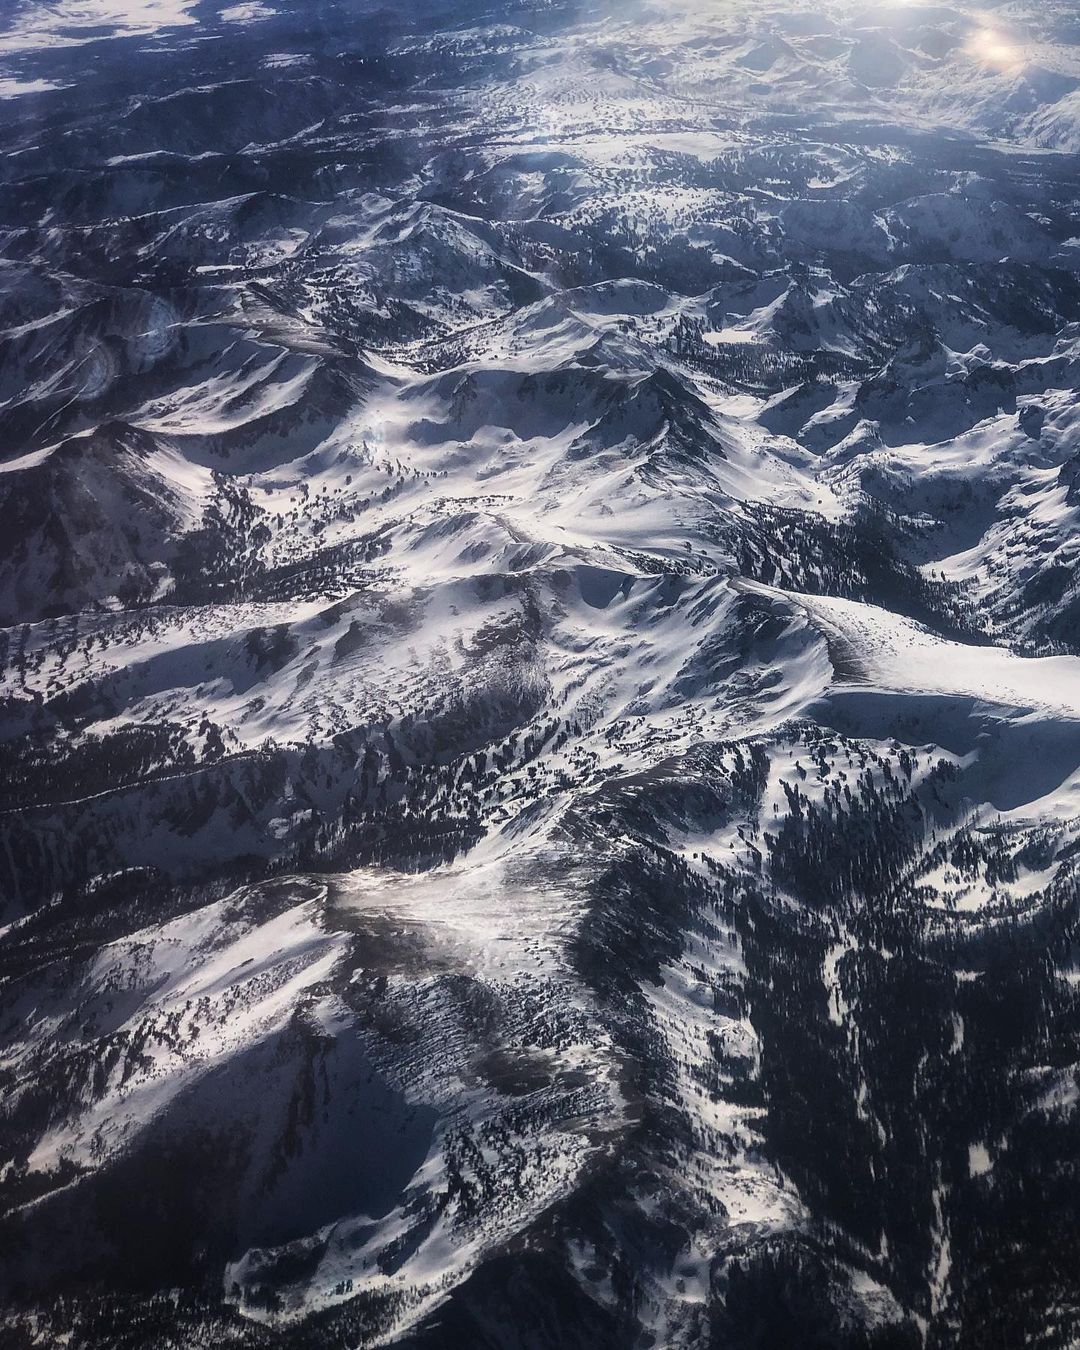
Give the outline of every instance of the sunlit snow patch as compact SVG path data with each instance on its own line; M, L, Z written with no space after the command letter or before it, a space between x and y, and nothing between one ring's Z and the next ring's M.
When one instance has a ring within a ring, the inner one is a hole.
M147 36L163 28L194 24L195 20L190 11L195 7L195 0L62 0L58 4L27 9L6 33L0 34L0 51L21 51L52 47L71 47L98 40L105 36L120 37Z

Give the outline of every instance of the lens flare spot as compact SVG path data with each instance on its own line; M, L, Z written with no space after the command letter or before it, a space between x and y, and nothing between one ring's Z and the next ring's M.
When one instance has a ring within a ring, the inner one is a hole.
M1019 70L1024 64L1024 54L1021 46L1006 33L990 27L977 29L966 42L966 51L974 60L998 70Z

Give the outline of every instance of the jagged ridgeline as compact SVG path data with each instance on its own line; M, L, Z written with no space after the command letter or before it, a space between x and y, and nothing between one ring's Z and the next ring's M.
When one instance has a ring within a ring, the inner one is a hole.
M5 1347L515 1350L1067 1350L1080 1342L1080 580L1080 202L1077 28L1070 6L918 6L508 0L497 13L473 0L27 3L0 18L0 1343Z

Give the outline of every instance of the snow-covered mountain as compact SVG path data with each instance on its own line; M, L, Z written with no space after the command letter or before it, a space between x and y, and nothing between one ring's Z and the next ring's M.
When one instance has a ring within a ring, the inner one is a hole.
M1066 1350L1080 1342L1080 30L1073 0L936 5L865 0L411 0L395 9L366 0L20 0L0 17L0 1295L0 1342L13 1347L496 1350Z

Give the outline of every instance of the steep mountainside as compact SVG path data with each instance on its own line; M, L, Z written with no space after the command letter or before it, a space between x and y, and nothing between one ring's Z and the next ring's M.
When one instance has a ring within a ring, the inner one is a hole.
M244 0L20 0L0 17L0 1326L3 1347L492 1350L1065 1350L1080 1343L1080 28L1073 0L939 5L864 0Z

